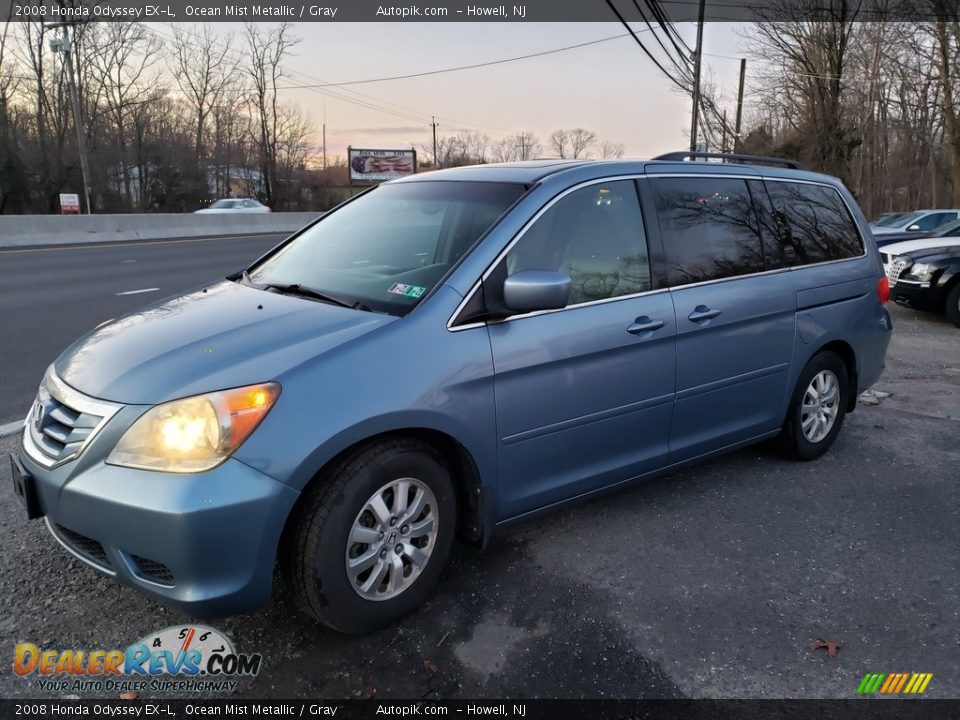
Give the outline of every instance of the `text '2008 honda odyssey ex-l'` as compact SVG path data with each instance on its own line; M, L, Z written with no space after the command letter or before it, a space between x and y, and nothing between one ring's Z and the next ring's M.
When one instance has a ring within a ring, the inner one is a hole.
M881 375L891 330L885 276L865 220L847 190L833 178L762 160L689 161L682 153L651 161L547 161L450 169L385 183L336 208L236 275L107 323L74 343L48 368L14 456L14 483L31 517L44 517L51 535L87 565L194 615L236 612L268 601L276 560L302 609L337 630L359 633L389 622L421 603L440 575L455 536L482 543L500 525L775 436L789 456L809 461L829 449L859 394Z

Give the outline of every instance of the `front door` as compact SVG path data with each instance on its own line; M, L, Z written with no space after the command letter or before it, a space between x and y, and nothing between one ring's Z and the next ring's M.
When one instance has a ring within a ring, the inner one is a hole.
M571 295L566 309L514 317L488 325L494 363L499 462L500 521L642 474L667 463L669 431L674 398L676 325L670 292L652 290L647 246L635 184L628 180L590 184L562 195L531 224L504 259L501 277L524 269L561 270L571 275Z

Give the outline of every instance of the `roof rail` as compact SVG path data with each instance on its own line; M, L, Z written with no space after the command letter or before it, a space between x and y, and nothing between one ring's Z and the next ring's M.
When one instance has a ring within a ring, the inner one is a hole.
M719 159L735 163L746 163L772 165L776 165L799 170L804 169L798 162L788 159L740 154L726 153L702 152L678 151L660 155L651 159L663 161L683 161L687 159Z

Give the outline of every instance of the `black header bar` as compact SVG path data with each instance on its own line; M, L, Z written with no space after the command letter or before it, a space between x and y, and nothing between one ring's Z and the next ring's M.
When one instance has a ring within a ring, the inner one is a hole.
M617 16L605 0L522 0L500 4L475 0L425 0L389 2L385 0L141 0L0 0L0 20L62 22L110 21L201 22L495 22L617 22ZM795 19L800 8L808 20L829 20L843 4L835 0L706 0L706 21L732 22ZM952 1L938 3L934 0L861 0L846 4L847 12L856 12L856 19L864 21L919 21L936 19L939 13L955 12ZM691 22L697 19L699 0L659 0L667 19L672 22ZM642 22L643 18L633 0L612 0L618 12L629 22Z

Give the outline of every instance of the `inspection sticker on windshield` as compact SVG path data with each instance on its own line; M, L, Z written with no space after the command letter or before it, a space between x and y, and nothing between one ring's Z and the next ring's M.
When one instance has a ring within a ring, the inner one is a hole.
M409 285L400 283L397 283L389 288L388 293L395 294L415 299L420 297L426 292L426 287L413 285Z

